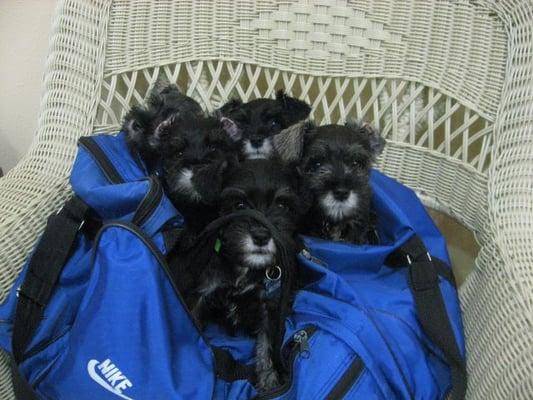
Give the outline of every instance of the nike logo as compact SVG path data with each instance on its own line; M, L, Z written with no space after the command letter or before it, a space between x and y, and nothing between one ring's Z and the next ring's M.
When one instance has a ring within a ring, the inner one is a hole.
M129 400L133 400L132 398L128 397L122 393L124 390L133 386L130 380L112 363L110 359L100 362L95 359L91 359L87 365L87 370L90 377L101 386L110 392L123 399Z

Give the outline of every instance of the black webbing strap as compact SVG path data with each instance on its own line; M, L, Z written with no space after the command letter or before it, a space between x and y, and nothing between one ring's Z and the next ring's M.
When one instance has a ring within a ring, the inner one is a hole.
M17 365L12 357L10 357L10 364L11 374L13 389L15 396L16 400L39 400L37 394L32 387L25 378L20 372Z
M23 360L26 349L43 317L44 309L48 303L61 272L71 252L77 233L82 226L89 210L88 206L76 196L66 202L63 208L56 214L50 216L43 234L36 247L28 266L25 278L21 286L18 290L18 299L14 321L12 339L14 361L18 364Z
M240 363L236 361L228 351L218 347L212 347L213 352L215 359L215 368L217 377L226 381L230 382L238 380L245 380L252 381L254 377L254 370L253 366Z
M418 236L413 236L407 243L403 245L401 250L405 254L409 270L409 285L414 298L418 318L426 334L439 347L451 369L451 379L452 383L451 396L452 400L464 399L467 385L465 362L460 352L448 315L439 285L438 275L435 262L429 254L424 244Z
M456 288L456 283L454 275L450 267L443 261L437 257L431 256L434 266L438 275L443 278L447 280L452 285ZM401 268L405 267L408 254L404 250L401 246L397 251L395 251L388 255L385 261L385 265L394 268Z

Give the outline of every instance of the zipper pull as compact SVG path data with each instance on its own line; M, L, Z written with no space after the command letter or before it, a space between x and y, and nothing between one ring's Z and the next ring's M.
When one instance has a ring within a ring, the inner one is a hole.
M301 331L297 331L293 336L293 339L299 348L299 352L302 357L307 359L310 355L310 350L308 342L308 335L306 331L304 330L299 330Z
M312 255L308 249L305 248L301 250L300 254L305 258L310 261L322 266L327 266L327 264L325 262L318 258Z
M301 250L301 253L306 259L311 260L312 257L309 251L305 248Z

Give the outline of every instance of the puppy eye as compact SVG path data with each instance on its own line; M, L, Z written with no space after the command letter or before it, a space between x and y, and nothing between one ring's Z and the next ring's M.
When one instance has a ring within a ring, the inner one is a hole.
M274 120L272 120L270 125L271 129L279 129L280 127L280 126L279 122L278 122Z
M278 200L276 204L279 209L285 210L289 210L290 208L290 206L287 201L283 200Z
M209 146L209 151L211 152L215 152L217 149L218 148L214 145L210 145L212 146Z
M352 167L355 168L359 169L363 169L364 167L363 163L359 160L353 160L352 163Z
M241 210L246 208L246 204L242 201L236 201L233 206L234 209L237 210Z
M312 163L308 166L307 171L307 172L311 173L312 172L316 172L321 166L322 165L321 162L317 162L319 161Z

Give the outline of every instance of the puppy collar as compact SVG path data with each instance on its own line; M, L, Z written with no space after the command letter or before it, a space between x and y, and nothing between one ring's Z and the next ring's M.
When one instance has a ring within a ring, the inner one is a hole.
M264 284L266 295L266 297L270 299L274 297L274 296L278 296L280 291L281 285L282 269L278 265L274 265L274 266L267 268L265 272Z
M274 265L274 266L267 268L265 272L265 276L267 280L272 281L279 281L282 275L282 271L281 269L278 265Z
M214 245L214 250L216 253L220 253L220 251L222 244L220 239L218 238L217 238Z

